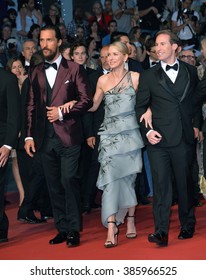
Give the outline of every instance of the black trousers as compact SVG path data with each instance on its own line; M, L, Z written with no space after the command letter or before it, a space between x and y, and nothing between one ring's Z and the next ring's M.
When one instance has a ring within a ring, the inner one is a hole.
M80 154L80 145L73 146L69 147L64 147L58 138L55 135L51 138L45 138L43 146L41 150L42 160L45 175L50 195L54 218L55 226L59 232L81 231L82 229L81 204L80 195L80 184L78 174L78 162Z
M148 146L148 154L151 166L154 187L153 206L153 211L155 226L155 232L161 232L168 233L170 217L170 209L172 201L172 174L174 178L177 189L178 203L178 211L180 223L182 229L195 228L194 201L194 189L192 183L191 172L191 168L193 153L193 147L182 140L180 144L174 147L168 147Z
M37 152L35 153L33 158L29 157L24 150L17 150L17 157L19 168L21 178L24 189L24 193L25 193L23 202L19 209L18 216L21 217L34 217L33 210L38 208L42 216L51 215L52 213L50 199L45 177L43 169L41 157L41 153Z
M6 164L4 167L0 167L0 232L5 233L5 234L9 232L8 231L9 223L8 218L5 212L4 205L4 195L5 189L6 173L8 164L8 160Z

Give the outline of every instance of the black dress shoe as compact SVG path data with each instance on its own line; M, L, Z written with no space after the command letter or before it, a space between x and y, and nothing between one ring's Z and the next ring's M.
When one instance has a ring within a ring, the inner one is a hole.
M17 219L22 222L32 224L38 224L46 222L46 220L39 219L35 217L18 217Z
M54 244L58 244L62 243L67 240L67 233L63 232L62 233L58 233L53 239L49 240L49 244L54 245Z
M67 236L67 246L70 247L74 247L79 245L80 243L80 236L79 232L75 231L71 231L73 232L69 232Z
M168 244L168 234L163 233L159 234L161 233L155 233L153 234L149 234L148 237L148 241L152 243L155 243L160 246L167 246Z
M185 230L183 229L181 230L178 236L178 239L187 239L192 238L194 233L194 229L192 228L190 229Z
M0 231L0 243L7 242L8 242L8 233L4 231Z
M49 219L52 219L53 217L53 215L41 215L41 220L46 221Z

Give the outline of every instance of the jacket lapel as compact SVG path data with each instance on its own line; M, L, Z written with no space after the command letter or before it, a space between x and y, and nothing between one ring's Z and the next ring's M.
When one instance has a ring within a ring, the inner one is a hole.
M180 67L184 67L185 72L186 70L187 76L187 83L184 89L183 95L182 96L180 102L183 101L184 97L185 98L190 87L190 74L188 69L185 64L184 66L181 62L182 61L178 61L180 62Z
M65 79L66 75L68 80L68 72L69 70L68 65L65 59L63 57L59 67L55 82L53 90L52 98L52 102L58 94L60 90L62 85L64 84Z
M39 84L41 94L42 92L44 102L46 103L47 98L46 87L45 85L46 81L46 76L44 67L44 63L39 64L35 69L34 67L34 72L36 68L37 72L38 82Z
M159 69L157 71L157 82L159 79L159 84L171 95L176 98L176 95L175 94L168 85L164 75L164 71L159 63L158 67L159 65Z

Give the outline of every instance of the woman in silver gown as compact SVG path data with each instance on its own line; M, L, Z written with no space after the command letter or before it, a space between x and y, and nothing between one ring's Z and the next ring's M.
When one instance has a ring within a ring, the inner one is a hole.
M141 148L143 147L143 142L141 137L135 112L136 92L138 87L139 73L133 72L128 72L124 67L129 52L127 46L120 42L115 42L109 46L108 62L112 70L109 74L101 76L98 81L95 95L93 101L93 107L88 111L96 111L104 97L105 107L105 115L104 120L99 132L100 136L99 155L100 169L97 184L98 188L103 190L102 201L102 222L104 226L108 228L107 238L104 246L108 248L116 246L118 242L118 234L119 232L118 225L124 222L124 218L127 216L127 228L126 237L131 239L136 237L135 217L135 209L137 202L135 192L135 182L137 173L141 172L142 166Z

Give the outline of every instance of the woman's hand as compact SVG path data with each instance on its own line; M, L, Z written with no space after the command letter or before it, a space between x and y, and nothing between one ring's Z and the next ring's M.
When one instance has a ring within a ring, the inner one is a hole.
M145 127L147 128L151 127L149 128L153 129L152 122L152 112L150 108L148 108L146 112L141 116L140 121L141 123L144 119Z
M74 106L77 102L78 101L74 100L69 102L68 102L63 105L59 106L60 110L64 113L69 113L70 111Z

